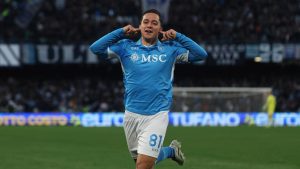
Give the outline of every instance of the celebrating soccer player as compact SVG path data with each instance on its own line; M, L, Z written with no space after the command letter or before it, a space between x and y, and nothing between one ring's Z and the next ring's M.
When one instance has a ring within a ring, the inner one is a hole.
M177 140L173 140L170 145L166 147L162 147L166 132L169 120L168 115L172 101L172 87L174 68L175 62L189 62L198 61L206 58L207 54L205 50L191 39L180 33L172 29L165 31L162 30L162 22L160 13L154 8L143 13L139 28L135 28L130 25L118 29L104 36L95 42L90 47L91 51L103 58L108 58L117 57L121 62L124 78L125 94L124 101L125 107L124 128L128 147L132 157L136 163L136 169L153 169L154 165L165 159L170 158L177 162L179 165L183 165L185 158L181 150L181 145ZM132 39L138 35L142 36L137 42ZM161 41L157 38L162 35Z

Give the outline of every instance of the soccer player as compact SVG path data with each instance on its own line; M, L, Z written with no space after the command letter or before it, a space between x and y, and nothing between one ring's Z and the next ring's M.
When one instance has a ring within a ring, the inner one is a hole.
M268 94L266 102L263 107L263 110L267 112L268 114L268 125L266 126L271 127L269 126L273 125L273 115L275 111L276 105L276 97L274 96L272 91L271 90Z
M116 57L120 60L123 73L123 80L125 88L124 105L125 103L124 127L127 144L132 157L136 163L136 169L153 169L154 165L165 159L170 158L177 162L179 165L183 165L185 158L181 150L181 145L177 140L173 140L170 145L166 147L162 147L168 124L168 113L170 109L172 101L172 85L175 62L189 62L198 61L206 58L207 54L205 50L191 39L180 33L172 29L165 31L162 30L162 22L160 13L154 8L143 13L139 28L135 28L130 25L118 29L104 36L95 42L89 47L91 51L103 58L107 58ZM141 38L137 41L131 40L137 35ZM163 39L158 39L160 33Z

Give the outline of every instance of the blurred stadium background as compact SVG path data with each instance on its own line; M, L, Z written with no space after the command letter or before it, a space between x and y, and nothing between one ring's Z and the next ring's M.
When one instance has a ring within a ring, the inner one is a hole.
M20 169L81 168L91 169L96 168L134 168L127 152L122 129L114 126L122 126L123 98L123 87L121 67L116 60L107 61L99 59L88 50L89 45L104 34L127 24L139 25L139 17L145 9L156 8L162 12L164 19L164 29L172 28L190 37L205 48L209 54L208 60L193 64L176 64L174 83L174 102L170 116L170 126L165 145L175 136L184 143L189 161L183 168L196 169L200 168L221 169L296 169L300 168L299 156L300 96L300 0L294 0L151 0L0 0L0 168ZM272 88L277 100L276 112L274 116L276 125L281 127L269 128L261 127L267 125L267 114L261 111L266 98L266 92ZM176 165L168 161L156 168L172 168ZM40 126L80 126L82 127L42 127ZM40 127L6 127L8 126L38 126ZM84 127L104 127L109 128L85 128ZM221 126L240 126L234 128Z

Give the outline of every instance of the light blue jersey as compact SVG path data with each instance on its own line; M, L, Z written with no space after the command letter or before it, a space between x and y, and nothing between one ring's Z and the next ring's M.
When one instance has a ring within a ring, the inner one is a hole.
M152 115L162 111L169 111L172 103L172 86L175 62L190 62L197 61L207 58L207 53L203 48L189 38L177 32L176 37L174 40L162 42L158 41L155 45L149 46L145 46L141 43L141 39L137 42L129 39L125 39L124 29L120 28L106 35L95 42L90 47L91 51L103 58L107 58L118 57L121 63L123 74L123 80L125 88L125 95L124 99L125 109L131 112L146 115Z

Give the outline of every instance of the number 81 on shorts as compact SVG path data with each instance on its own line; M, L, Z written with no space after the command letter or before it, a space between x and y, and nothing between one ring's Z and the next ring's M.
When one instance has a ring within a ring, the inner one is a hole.
M152 134L151 136L150 134L149 144L151 147L156 148L160 148L163 138L162 135Z

